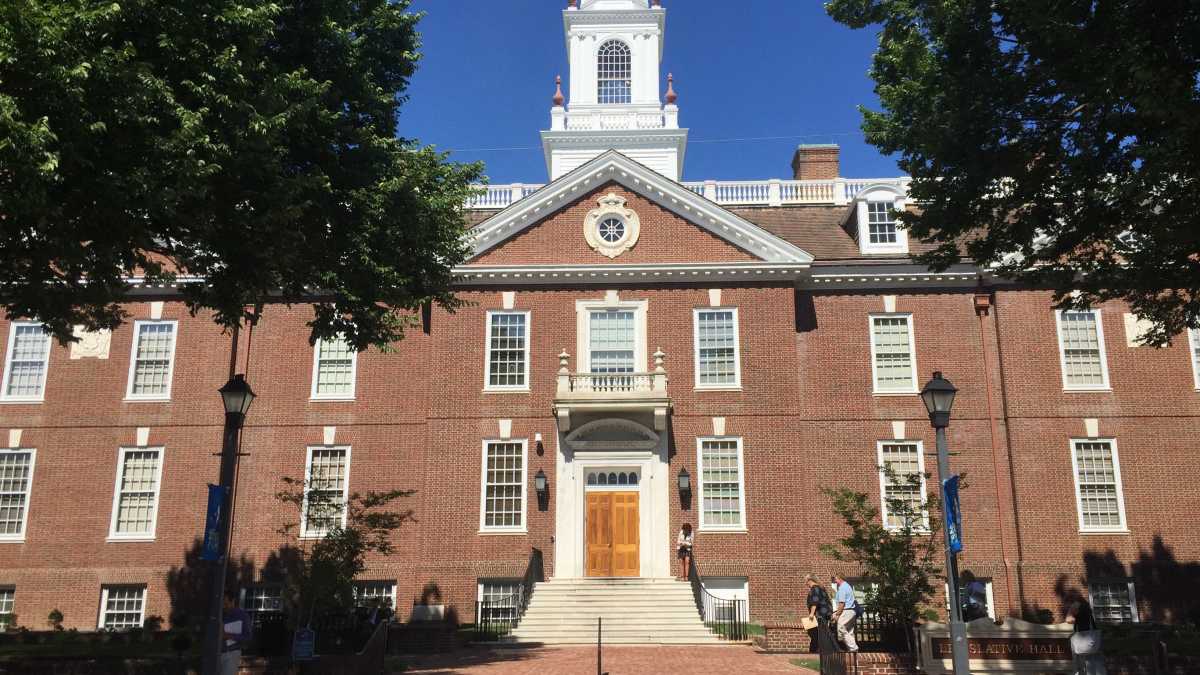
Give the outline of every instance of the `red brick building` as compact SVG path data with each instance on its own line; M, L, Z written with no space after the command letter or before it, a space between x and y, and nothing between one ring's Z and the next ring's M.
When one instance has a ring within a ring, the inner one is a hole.
M953 467L971 479L963 498L965 550L959 568L987 581L989 610L998 615L1043 609L1061 618L1061 599L1072 590L1090 594L1097 611L1109 620L1174 621L1198 610L1200 505L1195 444L1200 437L1200 343L1193 334L1162 350L1137 346L1138 321L1118 302L1066 315L1053 310L1048 292L1006 284L969 265L933 274L910 261L921 247L896 226L894 211L908 207L905 179L843 179L835 147L800 147L791 180L678 183L685 142L672 91L662 106L658 76L664 10L643 0L586 0L564 13L573 63L570 110L557 98L545 139L551 184L492 186L471 205L474 256L455 273L464 308L452 314L435 310L392 351L352 354L337 342L308 345L308 307L267 306L257 327L240 333L235 361L258 395L246 421L234 519L235 564L248 608L270 607L277 599L275 563L288 510L275 499L282 477L321 477L330 490L414 489L404 504L416 517L396 534L397 555L372 561L362 591L405 604L425 594L470 620L477 597L505 593L537 547L552 579L619 576L670 578L675 572L675 536L684 521L695 526L697 563L715 591L747 599L754 620L788 619L803 611L802 575L836 568L817 548L842 532L821 489L845 485L882 499L881 463L902 472L933 471L933 433L916 391L938 369L960 388L949 432ZM172 288L136 286L124 327L60 348L29 321L0 321L6 347L0 413L0 610L35 628L57 607L67 627L126 626L187 611L202 590L197 553L208 483L216 481L222 417L217 390L229 376L231 341L204 316L190 317Z

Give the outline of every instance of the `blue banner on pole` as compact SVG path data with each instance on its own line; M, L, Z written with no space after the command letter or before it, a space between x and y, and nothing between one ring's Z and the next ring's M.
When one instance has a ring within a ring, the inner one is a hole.
M943 496L945 523L947 529L950 552L957 554L961 552L963 548L961 533L961 516L959 500L959 487L960 477L956 474L943 481Z
M209 484L208 500L203 545L200 560L215 561L220 558L222 546L220 529L221 511L225 506L228 489L222 486Z

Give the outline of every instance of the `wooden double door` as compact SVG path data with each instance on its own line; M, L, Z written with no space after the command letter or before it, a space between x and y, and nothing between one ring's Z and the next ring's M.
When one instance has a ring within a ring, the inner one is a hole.
M585 575L589 577L636 577L640 575L639 519L639 492L623 492L595 491L586 493L586 552Z

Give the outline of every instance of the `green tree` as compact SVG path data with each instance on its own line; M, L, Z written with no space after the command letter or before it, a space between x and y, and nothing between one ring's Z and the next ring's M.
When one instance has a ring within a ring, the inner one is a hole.
M430 302L454 308L450 269L466 257L462 205L482 167L449 163L443 154L396 135L398 113L419 58L418 13L408 12L409 0L252 1L248 0L11 0L0 4L0 261L0 304L10 316L40 318L60 341L70 341L73 323L92 329L117 327L126 317L120 306L131 274L155 283L178 280L191 311L210 310L218 324L231 328L248 318L248 308L266 302L314 301L313 338L343 333L356 348L399 340L419 307Z
M893 497L887 500L888 514L895 519L897 527L885 527L879 509L872 505L867 494L846 488L826 489L822 491L831 499L834 511L849 529L849 533L833 544L820 545L821 552L835 560L855 564L870 585L866 587L868 606L884 615L893 616L905 626L905 636L911 652L914 644L911 627L922 614L922 608L927 605L935 590L931 580L942 572L937 562L942 550L938 543L938 520L930 515L930 508L937 508L937 499L926 495L923 507L915 507L909 500ZM881 468L887 481L900 489L889 494L896 495L906 492L922 495L922 475L898 476L888 468Z
M312 479L307 482L285 477L283 481L286 486L275 495L279 501L294 508L295 519L284 523L278 531L284 537L285 545L294 555L285 556L287 566L285 604L292 621L301 626L327 612L344 612L355 607L354 581L366 568L368 554L387 556L395 552L392 540L394 532L413 518L413 511L391 509L394 502L412 495L415 491L397 490L380 492L352 493L343 501L340 491L328 489L329 485L321 479ZM318 533L317 537L302 536ZM307 529L302 533L302 522Z
M967 257L1006 277L1054 289L1058 305L1080 307L1119 297L1156 326L1145 342L1161 346L1185 328L1200 326L1200 94L1200 3L1190 0L1070 1L988 0L829 0L825 8L834 19L853 28L883 26L871 71L883 110L862 109L867 140L885 153L899 153L899 166L913 177L912 194L921 209L901 215L913 237L939 245L919 260L941 270Z

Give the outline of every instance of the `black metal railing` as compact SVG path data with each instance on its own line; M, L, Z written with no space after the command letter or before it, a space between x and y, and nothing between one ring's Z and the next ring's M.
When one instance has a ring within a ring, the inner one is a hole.
M748 632L745 601L718 598L710 593L704 586L693 552L689 557L688 575L697 608L706 627L716 635L723 639L739 641L748 639Z
M523 577L516 592L502 597L484 599L476 602L475 627L475 640L480 641L495 641L511 633L525 613L537 583L545 581L543 559L543 554L539 549L533 548Z
M857 643L862 651L910 652L910 647L908 630L905 623L892 614L873 609L869 606L859 606L855 634Z
M845 651L836 636L836 624L832 620L820 622L818 628L818 641L820 660L820 675L851 675L857 672L857 662L856 655Z

